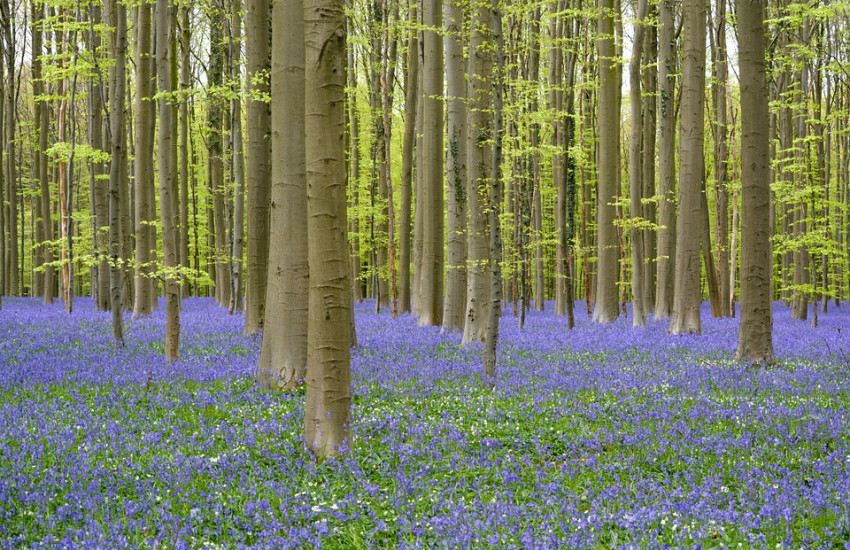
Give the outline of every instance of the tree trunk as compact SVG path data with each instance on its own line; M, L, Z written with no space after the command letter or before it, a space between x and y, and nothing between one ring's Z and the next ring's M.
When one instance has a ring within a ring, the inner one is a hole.
M631 243L632 277L631 284L633 300L633 308L632 312L633 326L646 326L645 292L644 231L640 224L644 223L642 202L643 182L643 163L653 162L652 158L643 158L641 148L643 138L641 82L641 63L645 30L645 21L648 9L646 0L639 0L637 11L631 57L629 67L631 115L631 134L629 150L630 194L631 229L630 227Z
M179 173L179 224L180 228L178 245L180 266L188 270L191 266L189 250L189 212L191 201L189 190L189 174L190 154L189 141L190 125L189 112L190 102L187 94L191 86L190 47L191 36L189 25L189 8L186 0L182 0L179 7L180 27L180 89L183 95L179 104L179 126L180 130L179 141L180 160ZM188 277L183 277L182 282L182 296L190 296L192 282Z
M164 271L162 276L165 290L166 314L165 357L168 362L177 359L179 352L180 314L180 277L174 272L178 267L178 251L174 212L173 194L176 189L175 167L172 151L172 140L176 138L172 133L173 108L171 104L172 82L170 56L177 54L172 51L171 35L172 30L170 9L174 9L173 4L170 0L156 0L156 70L158 89L159 136L157 145L158 153L158 162L160 217L162 228Z
M247 25L246 42L247 80L248 93L246 111L247 145L247 173L248 213L246 303L245 334L254 335L263 327L266 302L269 246L269 218L271 183L270 112L269 103L262 98L270 92L268 79L264 76L270 68L269 34L270 30L270 2L266 0L246 0Z
M156 204L148 200L154 185L154 168L153 159L154 147L148 127L151 121L155 121L154 112L152 79L150 72L151 67L152 5L143 1L137 8L136 50L135 157L134 165L135 205L136 265L134 306L133 310L134 316L151 314L156 299L153 278L156 245L153 227Z
M40 194L39 202L40 206L40 236L36 236L40 243L53 241L53 228L51 218L51 204L49 186L48 158L45 152L48 147L49 123L49 109L46 101L35 101L35 125L38 130L38 142L35 162L37 166ZM43 51L43 14L44 6L37 2L32 2L32 69L33 95L37 97L45 94L46 88L42 79L43 75L41 55ZM51 244L40 244L41 256L43 260L44 270L41 288L41 294L45 305L53 302L54 274L54 268L48 264L53 261L53 254Z
M643 106L643 152L644 158L642 180L643 198L655 197L656 155L655 141L657 128L657 103L656 98L657 80L658 46L657 25L649 25L644 40L644 53L643 86L649 97ZM647 223L653 226L643 229L644 261L644 282L643 286L644 304L644 313L647 314L654 310L657 275L657 262L656 235L653 233L657 223L656 215L657 207L655 201L647 201L642 207L642 214ZM651 6L648 18L657 21L658 14L655 6Z
M122 289L124 285L123 269L120 263L124 255L121 221L122 206L121 197L121 186L126 183L127 174L126 157L124 150L126 141L124 116L125 110L124 104L126 76L126 4L118 0L110 0L105 3L108 12L106 19L110 27L115 29L112 42L112 56L116 63L110 68L109 123L110 154L109 207L110 279L110 302L113 337L118 344L123 345L123 310Z
M310 273L308 266L308 227L313 224L308 218L308 196L304 134L305 130L305 33L304 18L310 5L298 0L278 0L273 11L273 26L286 32L273 33L271 86L272 92L272 168L271 243L286 242L286 246L272 246L269 251L269 271L267 279L266 313L257 379L262 387L292 390L304 382L308 357L308 312Z
M727 317L732 315L732 305L729 299L733 282L729 277L730 255L728 226L729 222L728 207L729 197L728 188L727 93L728 81L726 35L726 2L718 2L715 66L715 102L716 120L715 143L715 207L717 224L718 266L719 275L720 313Z
M421 92L419 88L419 49L418 32L415 28L411 28L408 39L407 70L405 81L405 123L403 140L402 163L401 202L399 240L399 297L401 313L410 313L411 309L411 206L415 134L418 106L418 98ZM417 22L417 3L411 2L409 9L409 23L414 26Z
M617 264L618 254L614 204L617 193L617 182L619 141L618 82L619 73L615 59L614 40L614 0L598 0L600 11L598 18L598 37L596 41L600 75L598 129L599 148L598 161L597 224L597 269L596 302L592 321L599 323L613 322L619 315L617 299Z
M465 322L462 340L463 344L485 340L488 321L488 298L490 294L489 246L488 217L487 219L489 182L492 172L492 126L493 120L491 115L493 86L492 80L493 66L493 15L490 6L484 3L479 3L474 6L470 31L469 70L467 124L467 148L468 266Z
M770 201L769 141L764 29L764 9L762 0L738 0L737 5L739 70L741 89L742 134L741 139L742 169L742 200L741 217L742 231L741 280L741 315L738 346L736 356L741 361L767 363L774 360L772 337L772 264L770 241L772 229L768 224Z
M467 141L465 98L467 94L467 88L463 49L464 6L460 0L446 0L443 5L445 23L447 30L444 46L445 50L447 89L447 114L448 147L446 164L448 211L446 284L445 295L445 311L442 328L450 330L463 330L467 288L467 260L466 206L467 201L466 182L466 163Z
M501 247L500 221L501 187L503 85L504 73L504 62L501 14L499 10L499 0L492 0L492 31L493 40L492 44L495 48L497 61L492 94L493 100L493 122L492 173L490 177L488 209L489 213L489 253L490 289L484 364L484 379L486 387L493 387L495 382L499 328L501 313L501 272L500 265L502 252Z
M213 261L215 272L215 298L219 305L224 306L229 305L230 284L225 212L226 191L224 177L224 159L223 128L224 112L221 98L211 95L208 99L208 162L209 184L213 193L214 256ZM224 37L224 14L217 9L210 12L210 59L208 73L209 84L213 89L223 84L225 50Z
M308 201L309 268L310 276L308 329L308 359L304 438L308 447L319 460L337 454L342 446L348 443L351 422L350 325L351 296L348 278L348 247L346 235L345 141L344 89L346 82L346 30L343 0L307 0L304 5L304 27L306 50L305 134Z
M442 0L425 0L423 6L423 24L427 29L424 34L423 94L422 101L424 110L423 117L422 171L422 254L420 280L419 325L442 325L443 308L444 233L443 168L443 61L442 35L434 30L442 27Z
M675 100L675 76L677 71L676 62L674 17L673 10L674 0L660 0L659 25L658 101L659 123L658 127L659 169L659 226L657 236L657 268L655 314L655 319L667 319L672 315L676 264L676 233L677 217L676 213L675 166L676 119Z
M684 0L684 40L682 102L682 134L680 138L680 167L675 276L674 281L674 305L670 328L671 334L697 333L701 332L700 308L701 304L700 277L700 237L702 226L701 192L704 175L704 117L706 14L704 0Z
M231 78L234 88L231 102L232 166L234 191L233 210L233 227L231 237L231 273L230 312L243 312L243 286L244 226L245 206L244 202L245 190L245 161L243 153L241 85L241 45L242 41L241 18L241 0L233 0L231 8L231 26L232 32L231 43L232 53Z

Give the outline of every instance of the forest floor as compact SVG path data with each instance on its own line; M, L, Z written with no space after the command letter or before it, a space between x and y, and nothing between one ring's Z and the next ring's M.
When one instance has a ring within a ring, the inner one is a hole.
M260 344L242 335L243 318L216 307L210 299L187 299L182 315L181 360L168 366L163 359L164 306L149 319L127 319L127 346L117 350L112 342L109 314L95 311L91 300L78 298L73 316L64 315L61 303L45 307L35 300L4 298L0 321L0 548L239 548L643 548L647 547L850 548L850 304L821 315L819 328L791 319L787 307L775 305L774 337L778 363L762 368L734 363L738 319L714 319L703 309L703 335L669 336L665 322L634 330L626 316L610 326L592 325L581 310L574 331L550 312L531 312L522 331L508 311L504 320L495 390L481 390L481 348L459 349L459 336L417 326L413 317L373 313L374 303L357 305L358 348L353 359L354 440L351 451L318 466L308 457L301 439L304 397L259 391L251 380Z

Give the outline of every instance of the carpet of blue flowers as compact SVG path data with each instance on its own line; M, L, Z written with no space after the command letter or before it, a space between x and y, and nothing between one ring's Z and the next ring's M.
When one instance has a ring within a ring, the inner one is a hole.
M349 453L317 466L306 454L300 436L305 396L268 393L255 389L251 376L260 344L242 335L242 316L229 316L208 299L187 299L182 315L181 361L168 366L162 359L164 310L147 319L127 319L127 348L114 348L108 313L95 312L91 301L80 299L73 315L29 299L4 299L0 320L0 548L646 548L677 547L782 548L850 548L850 305L831 309L816 328L791 319L787 307L775 306L775 344L779 362L764 368L734 363L737 319L712 319L704 309L702 336L669 336L665 322L634 330L628 317L608 326L592 325L581 312L575 331L550 313L531 313L524 331L511 316L504 318L495 390L482 391L480 349L459 349L459 336L416 326L414 318L372 314L373 304L357 305L359 348L353 358L355 440Z

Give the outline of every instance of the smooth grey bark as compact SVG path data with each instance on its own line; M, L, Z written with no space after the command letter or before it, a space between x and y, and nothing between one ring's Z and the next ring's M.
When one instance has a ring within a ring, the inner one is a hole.
M124 341L122 313L125 306L122 297L124 285L124 270L121 264L125 250L121 222L123 205L121 188L127 181L125 118L126 53L127 19L125 4L118 0L107 0L106 5L106 19L114 30L112 37L111 55L115 61L109 70L109 111L110 115L109 126L110 149L109 214L110 272L110 303L113 338L122 346Z
M351 423L350 332L351 298L348 276L348 253L346 212L345 127L344 101L346 52L346 30L344 2L340 0L307 0L304 4L305 62L305 92L306 178L308 197L309 270L310 278L308 326L308 360L304 436L307 446L319 460L336 455L349 440Z
M141 2L137 7L137 26L135 40L135 73L136 87L135 110L135 145L134 176L135 241L134 316L147 315L151 314L156 296L153 277L156 245L153 225L156 213L156 202L149 200L154 188L154 147L148 127L151 121L155 121L153 97L154 93L151 75L151 66L152 46L151 41L153 25L152 12L153 6L147 2Z
M670 318L673 308L676 247L676 184L675 148L676 138L675 80L677 69L677 57L675 46L674 0L661 0L659 4L658 93L658 143L659 215L659 225L657 235L657 269L655 311L654 316L657 320Z
M177 230L175 223L173 194L177 188L176 168L172 151L172 142L176 137L172 131L173 119L171 57L177 53L173 51L171 36L172 30L170 10L174 8L170 0L156 0L156 70L158 90L158 112L159 128L157 148L158 152L158 180L159 186L160 220L162 227L163 257L164 270L161 276L165 290L166 313L165 354L166 361L170 362L179 357L180 311L180 278L176 271L179 265L178 258Z
M273 26L286 31L273 33L271 85L272 95L272 196L270 223L271 232L265 318L257 380L262 387L293 390L304 382L308 360L308 307L311 299L308 234L312 223L308 217L308 185L305 150L305 26L303 18L309 5L301 0L277 0L272 11Z
M466 260L467 256L466 209L467 195L466 188L467 140L465 100L467 89L463 50L464 6L462 0L445 0L443 7L446 36L444 41L447 90L447 125L448 141L446 166L448 219L447 228L447 256L443 329L463 331L464 324L467 286Z
M233 178L233 219L230 243L230 279L231 283L229 313L242 312L244 308L243 264L244 250L245 190L245 160L243 146L241 84L242 64L241 59L242 29L241 0L233 0L231 4L231 78L233 89L233 96L231 100L231 166Z
M443 149L443 58L442 35L434 30L425 30L423 41L424 50L423 77L423 131L421 192L422 196L422 254L420 279L419 316L419 325L441 325L443 315L443 277L445 254L444 250ZM423 23L427 29L440 29L442 25L442 0L423 0Z
M411 313L411 209L413 178L414 147L416 138L415 131L416 127L419 97L421 91L419 87L419 48L418 31L411 27L408 39L407 62L407 71L405 81L405 122L403 138L399 242L399 291L400 313ZM418 19L416 2L411 2L409 9L409 23L414 24ZM352 118L352 132L355 126Z
M681 106L682 118L680 144L680 165L676 257L676 270L674 280L674 304L669 333L676 334L701 332L700 307L701 303L700 274L700 237L703 219L701 196L704 174L704 118L706 15L704 0L684 0L684 36L682 100Z
M629 64L631 119L631 133L629 150L630 206L632 224L630 229L631 243L632 276L631 285L633 300L632 320L634 326L646 326L645 289L646 266L644 262L644 231L640 224L644 223L642 202L643 182L643 164L654 160L642 156L643 125L642 114L641 63L645 32L645 23L648 9L647 0L639 0L635 25L631 59Z
M492 127L493 119L491 115L493 87L492 76L494 63L492 46L493 32L492 8L484 2L475 2L470 29L468 102L467 117L467 195L468 215L467 238L468 248L466 310L462 344L485 340L487 331L490 278L489 262L490 258L487 209L492 168Z
M597 225L597 249L596 302L592 318L595 323L612 323L619 315L617 291L618 250L614 203L617 195L617 182L619 139L618 85L619 73L615 57L614 40L614 0L598 0L599 14L597 24L596 46L599 66L598 135L599 143L598 158Z
M770 243L772 229L768 224L770 204L770 186L768 110L764 40L764 6L762 0L737 0L739 70L741 90L741 121L742 197L741 220L742 227L741 284L741 316L736 358L741 361L767 363L774 360L772 337L772 257Z
M270 107L266 97L270 92L267 74L270 70L270 53L269 40L271 11L269 0L246 0L246 56L248 96L246 100L247 210L248 223L247 238L247 261L245 334L255 335L263 326L267 287L269 244L269 214L271 194L271 144Z

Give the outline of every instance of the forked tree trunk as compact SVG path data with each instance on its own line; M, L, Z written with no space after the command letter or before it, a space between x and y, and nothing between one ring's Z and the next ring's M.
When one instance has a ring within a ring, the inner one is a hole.
M346 209L345 133L344 92L346 81L346 27L343 0L307 0L304 5L305 65L305 124L308 203L309 267L310 277L308 331L308 360L304 436L307 446L319 460L336 455L349 438L351 421L350 330L351 296L349 285Z

